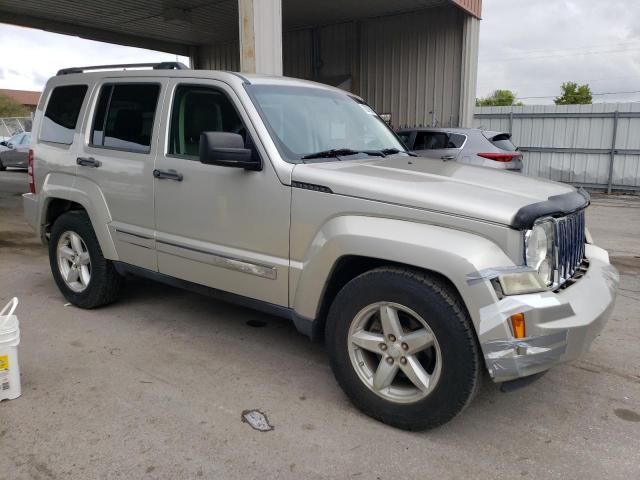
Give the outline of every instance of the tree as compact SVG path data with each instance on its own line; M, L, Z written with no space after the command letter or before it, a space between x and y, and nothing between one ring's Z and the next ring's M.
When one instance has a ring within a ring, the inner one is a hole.
M555 105L592 104L592 93L588 84L579 85L575 82L566 82L561 85L562 94L554 99Z
M484 98L476 99L476 106L519 106L523 105L522 102L515 102L516 96L512 91L504 89L500 89L495 91L489 96Z
M11 97L7 95L0 93L0 118L5 117L21 117L28 116L29 112L25 107Z

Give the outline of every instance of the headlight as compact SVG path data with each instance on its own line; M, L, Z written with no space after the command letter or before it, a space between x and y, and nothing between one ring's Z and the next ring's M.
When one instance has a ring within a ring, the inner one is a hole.
M536 270L546 285L551 285L553 280L554 228L553 220L543 220L535 224L534 227L525 234L525 257L526 265Z

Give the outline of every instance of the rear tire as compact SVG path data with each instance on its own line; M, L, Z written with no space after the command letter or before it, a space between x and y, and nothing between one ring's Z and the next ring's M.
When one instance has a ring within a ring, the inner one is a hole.
M123 278L118 274L112 262L104 258L103 254L88 215L83 211L70 211L59 216L53 225L49 242L49 256L52 273L55 281L63 296L72 304L85 309L90 309L106 305L115 302L120 296L124 282Z
M406 430L423 430L437 427L452 419L468 405L479 387L481 374L479 350L474 331L466 309L456 291L446 283L427 273L404 268L382 267L365 273L350 281L338 294L329 311L326 328L326 343L330 355L332 368L338 382L355 406L368 415L387 424Z

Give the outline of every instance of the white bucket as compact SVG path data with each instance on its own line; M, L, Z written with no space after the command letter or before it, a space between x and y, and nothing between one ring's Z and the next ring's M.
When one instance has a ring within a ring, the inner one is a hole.
M0 401L7 399L14 399L19 397L21 393L20 373L18 359L18 346L20 341L19 324L17 317L14 313L18 304L18 299L14 297L0 312Z

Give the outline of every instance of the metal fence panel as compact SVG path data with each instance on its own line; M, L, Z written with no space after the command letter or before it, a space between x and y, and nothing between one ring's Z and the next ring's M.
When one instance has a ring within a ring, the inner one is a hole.
M627 190L640 191L640 103L610 104L601 103L590 105L499 107L477 107L473 126L490 130L504 131L513 133L513 142L525 152L524 171L525 175L538 176L588 187L612 190Z

